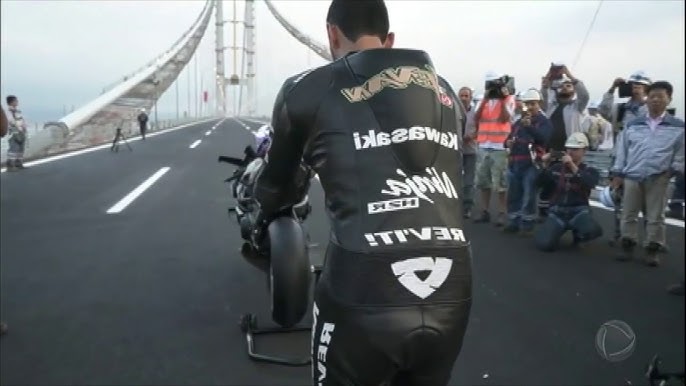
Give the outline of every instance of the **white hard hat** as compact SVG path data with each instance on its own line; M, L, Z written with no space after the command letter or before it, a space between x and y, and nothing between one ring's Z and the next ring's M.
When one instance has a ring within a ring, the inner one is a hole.
M652 82L650 78L646 75L644 71L637 71L631 75L627 81L630 83L636 83L646 85L650 85Z
M490 81L497 80L501 78L502 78L502 74L492 71L488 71L485 76L485 81Z
M270 125L266 124L265 124L258 129L255 134L256 137L259 138L270 136L273 130L272 129Z
M146 112L146 109L145 108L141 108L140 111L142 112Z
M562 74L561 78L558 80L559 84L568 83L572 83L572 81L566 74Z
M588 137L582 132L573 132L567 139L565 143L565 147L575 149L583 148L587 148L589 145Z
M541 95L536 89L532 88L531 88L522 94L521 100L524 102L529 101L540 101L542 100Z
M601 191L599 195L599 199L601 203L605 206L609 208L613 208L615 207L615 203L613 199L613 195L610 186L605 186Z

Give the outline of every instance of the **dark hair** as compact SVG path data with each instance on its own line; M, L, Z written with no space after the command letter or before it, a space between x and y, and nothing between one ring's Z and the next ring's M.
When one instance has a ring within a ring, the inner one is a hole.
M656 81L649 86L647 91L648 93L653 90L665 90L667 94L672 99L673 87L669 82L665 81Z
M466 86L462 87L458 90L458 96L461 91L465 90L469 91L470 98L474 97L473 96L473 93L471 88Z
M333 0L329 8L326 21L330 24L335 25L339 28L345 37L353 42L358 40L361 36L368 35L379 37L382 41L386 40L389 29L389 21L387 9L383 0Z
M8 105L16 101L17 99L17 97L13 95L10 95L6 97L6 102Z

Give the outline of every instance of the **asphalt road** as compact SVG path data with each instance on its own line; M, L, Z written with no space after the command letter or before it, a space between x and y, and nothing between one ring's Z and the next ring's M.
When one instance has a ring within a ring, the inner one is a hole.
M0 380L2 384L61 385L191 385L309 385L309 367L292 368L249 361L238 322L242 312L255 312L262 325L269 322L265 275L241 257L238 227L225 211L232 200L224 183L232 168L215 160L219 154L240 156L258 122L228 120L200 124L131 143L134 152L99 150L31 167L22 173L2 173L0 223L0 292L2 319L9 324L9 333L0 339ZM656 352L663 356L665 368L684 368L684 300L665 293L665 287L684 276L684 226L668 226L671 254L658 269L613 261L613 250L601 240L580 251L567 248L553 254L537 253L530 239L506 235L492 226L468 223L465 231L474 248L474 303L463 351L453 371L452 385L595 385L644 384L643 367ZM627 322L636 334L635 352L627 359L616 364L602 359L595 349L595 336L601 324L614 319ZM315 210L307 222L313 241L321 246L312 255L313 262L320 262L328 234L321 187L314 182L310 195ZM308 354L309 332L258 340L258 349L289 354ZM608 235L612 230L609 211L595 210ZM149 187L132 201L129 194L146 180Z

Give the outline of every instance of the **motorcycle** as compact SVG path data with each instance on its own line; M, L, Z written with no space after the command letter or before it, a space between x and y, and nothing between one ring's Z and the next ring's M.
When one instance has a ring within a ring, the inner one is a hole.
M307 194L301 202L276 214L268 219L263 218L259 205L252 197L253 187L266 162L251 146L246 146L243 159L226 156L219 156L218 161L237 166L232 176L224 181L229 184L232 195L236 200L236 205L228 209L229 217L234 215L240 229L241 237L258 256L269 260L269 286L271 294L271 316L273 321L285 328L292 327L302 319L308 307L311 270L306 232L303 227L303 223L311 211L311 207Z

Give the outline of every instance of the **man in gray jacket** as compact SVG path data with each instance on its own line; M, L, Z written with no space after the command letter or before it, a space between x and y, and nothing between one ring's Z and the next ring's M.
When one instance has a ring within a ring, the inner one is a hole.
M467 87L462 87L458 93L459 99L465 108L466 114L466 123L463 136L463 210L465 218L470 218L473 205L473 196L474 184L477 156L478 144L476 140L477 133L472 102L473 97L471 88Z
M658 252L663 251L666 243L664 210L666 203L669 180L678 173L684 174L684 122L665 112L672 99L673 87L669 82L659 81L649 85L647 102L648 114L630 121L619 135L616 144L616 158L611 171L613 177L612 184L615 189L623 185L621 232L622 253L617 260L626 261L633 259L634 250L638 240L638 215L645 204L646 229L644 243L646 253L642 261L649 266L659 266Z

